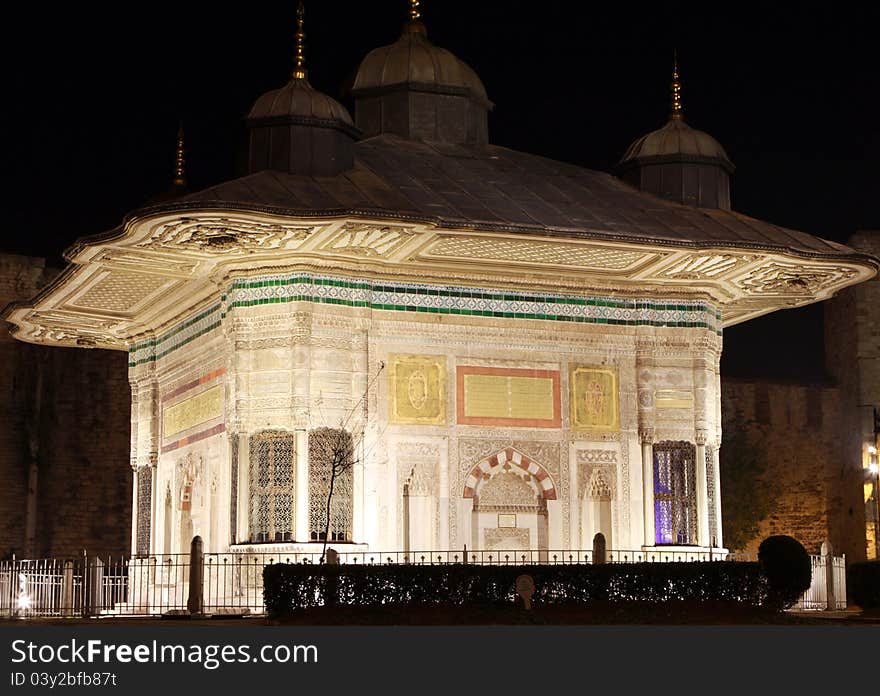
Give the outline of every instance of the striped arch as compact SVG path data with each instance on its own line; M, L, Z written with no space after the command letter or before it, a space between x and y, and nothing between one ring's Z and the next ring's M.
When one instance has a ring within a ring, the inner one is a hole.
M463 498L473 498L476 486L481 478L488 477L498 473L498 469L508 464L516 467L534 476L538 483L544 500L557 500L557 491L552 479L547 471L541 466L526 456L511 447L509 447L480 461L469 473L466 477Z

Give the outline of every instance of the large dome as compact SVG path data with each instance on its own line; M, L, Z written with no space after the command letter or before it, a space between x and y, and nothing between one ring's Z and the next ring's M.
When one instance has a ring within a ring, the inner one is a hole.
M722 145L709 134L691 127L681 118L672 117L666 125L639 138L630 145L620 162L621 167L629 162L651 158L678 158L709 159L716 160L732 173L733 166Z
M331 97L313 88L306 78L293 77L285 86L265 93L258 98L248 115L248 119L257 119L287 117L338 121L353 127L353 121L344 106Z
M368 54L360 64L353 86L353 91L378 90L395 85L407 84L440 91L467 91L470 97L482 102L488 102L486 90L475 71L449 51L434 45L428 40L425 25L417 20L405 24L402 35L395 43L375 49Z

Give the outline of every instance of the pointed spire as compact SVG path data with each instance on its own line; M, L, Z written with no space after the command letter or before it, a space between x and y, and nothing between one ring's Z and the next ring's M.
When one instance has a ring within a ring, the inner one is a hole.
M304 8L302 0L299 1L297 12L297 30L295 36L296 40L295 59L295 63L292 77L296 79L307 79L307 72L305 68L305 35L303 27L304 25Z
M172 183L175 188L186 188L187 182L185 172L185 159L184 136L182 121L179 126L177 137L177 142L175 158L175 175Z
M679 77L677 58L677 51L674 51L674 57L673 76L671 86L671 118L680 120L683 116L682 112L681 89L681 85Z
M419 0L410 0L410 8L409 13L411 22L416 22L420 21L420 12L419 7L420 3Z

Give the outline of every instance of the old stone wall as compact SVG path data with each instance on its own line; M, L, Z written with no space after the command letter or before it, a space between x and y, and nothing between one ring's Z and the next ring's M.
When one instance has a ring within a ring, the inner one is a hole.
M849 427L840 389L830 384L782 383L765 380L723 379L722 390L724 440L720 454L726 539L729 524L742 524L744 519L735 512L753 504L758 510L764 502L764 513L757 522L757 530L741 548L755 554L762 539L775 534L794 536L813 554L824 539L830 540L836 553L846 553L849 561L864 559L864 509L862 503L862 475L859 464L844 445ZM749 481L736 480L743 475L749 477Z
M118 555L129 552L131 508L131 470L129 464L129 428L130 392L127 379L127 356L123 352L40 347L14 340L5 324L0 330L0 556L70 556L86 550L91 554ZM29 298L55 274L41 259L4 254L0 256L0 307L15 299ZM29 550L27 537L29 472L32 458L37 465L34 537Z

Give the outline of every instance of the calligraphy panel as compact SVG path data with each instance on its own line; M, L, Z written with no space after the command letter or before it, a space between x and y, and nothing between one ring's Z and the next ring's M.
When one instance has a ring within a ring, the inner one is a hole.
M619 430L619 394L617 369L612 367L596 367L577 365L571 365L569 378L571 428L575 430L602 430L615 431Z
M445 356L393 355L390 358L390 423L401 424L441 425L446 423Z

